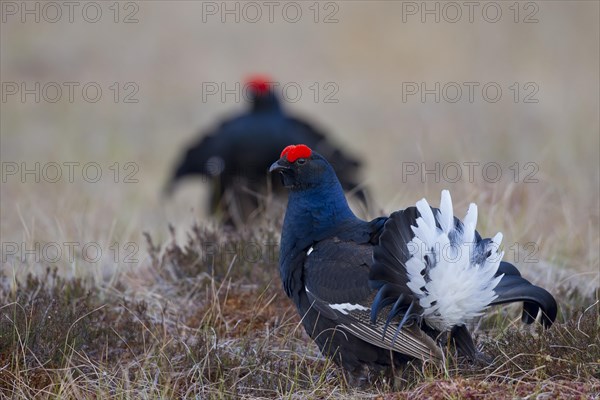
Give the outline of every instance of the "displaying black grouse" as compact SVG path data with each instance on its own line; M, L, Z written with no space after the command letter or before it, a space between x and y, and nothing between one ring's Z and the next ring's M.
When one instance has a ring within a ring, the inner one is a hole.
M393 364L399 366L412 359L440 362L443 357L442 344L452 343L460 355L474 360L479 355L466 324L480 315L491 305L523 301L522 322L532 323L541 311L541 323L548 328L557 316L557 305L552 295L523 278L514 266L501 260L503 255L499 248L502 238L500 233L490 239L483 239L476 231L477 207L471 203L463 222L454 217L449 191L443 191L439 209L431 208L424 199L414 206L368 222L358 219L350 209L334 171L325 158L305 145L287 146L269 170L281 173L283 184L290 192L282 233L280 253L280 272L285 292L296 305L306 331L324 353L349 372L355 383L362 383L372 374L389 373Z
M174 186L181 178L194 175L204 176L211 183L209 208L209 212L221 216L228 223L246 222L249 216L256 210L267 191L268 169L273 159L277 158L281 149L290 144L301 142L306 143L328 157L339 177L343 188L347 191L353 191L359 200L366 202L365 192L358 187L357 179L360 162L344 153L329 141L324 134L305 121L288 115L284 111L268 78L261 76L251 77L246 87L250 90L251 106L247 112L226 120L214 130L203 135L198 142L186 150L169 183L167 192L172 192ZM284 193L278 180L273 180L273 192Z

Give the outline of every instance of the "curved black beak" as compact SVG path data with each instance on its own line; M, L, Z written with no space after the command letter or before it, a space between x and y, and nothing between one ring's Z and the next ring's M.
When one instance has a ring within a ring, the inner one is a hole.
M283 159L279 159L271 165L269 169L269 173L277 172L281 172L285 170L289 170L290 169L290 165L288 161Z

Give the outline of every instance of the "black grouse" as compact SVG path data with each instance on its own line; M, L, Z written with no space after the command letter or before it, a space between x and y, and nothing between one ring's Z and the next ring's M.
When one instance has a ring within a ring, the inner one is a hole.
M245 223L257 208L267 192L268 169L273 159L277 158L281 149L290 144L301 142L306 143L316 149L328 158L336 171L344 190L353 192L360 201L366 204L366 193L358 187L358 175L360 164L358 160L344 153L331 143L324 134L305 121L288 115L283 109L275 93L272 82L268 77L256 76L250 78L246 86L249 92L251 103L249 111L225 120L215 129L202 135L198 141L185 151L174 172L167 187L167 193L171 193L175 185L181 178L194 175L203 176L211 185L210 192L209 213L222 217L226 223ZM273 193L284 193L278 179L272 181Z
M393 366L401 366L414 359L439 363L443 357L442 344L452 343L458 354L469 359L484 359L476 348L466 324L482 314L491 305L523 301L522 321L529 324L541 313L541 324L548 328L557 316L557 303L550 293L524 279L514 265L501 261L503 254L499 249L502 238L500 233L490 239L483 239L475 229L477 220L477 207L471 203L463 222L454 217L449 191L443 191L439 209L431 208L424 199L412 207L367 222L356 217L349 207L335 172L325 158L305 145L293 145L285 148L270 170L279 172L284 185L290 192L282 233L280 252L280 272L285 292L296 305L306 331L317 344L323 354L330 357L347 371L355 384L365 383L371 377L390 373Z

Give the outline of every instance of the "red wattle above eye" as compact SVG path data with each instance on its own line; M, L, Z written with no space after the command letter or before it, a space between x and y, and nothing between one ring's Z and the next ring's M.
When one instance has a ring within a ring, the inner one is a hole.
M312 150L307 146L303 144L297 145L291 145L286 147L281 153L280 158L286 158L290 162L294 162L300 158L308 158L312 155Z

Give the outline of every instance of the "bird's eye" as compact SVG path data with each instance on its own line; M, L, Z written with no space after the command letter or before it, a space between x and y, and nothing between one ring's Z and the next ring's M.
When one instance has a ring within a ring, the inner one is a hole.
M299 158L296 162L300 165L302 165L306 163L306 159L303 158Z

